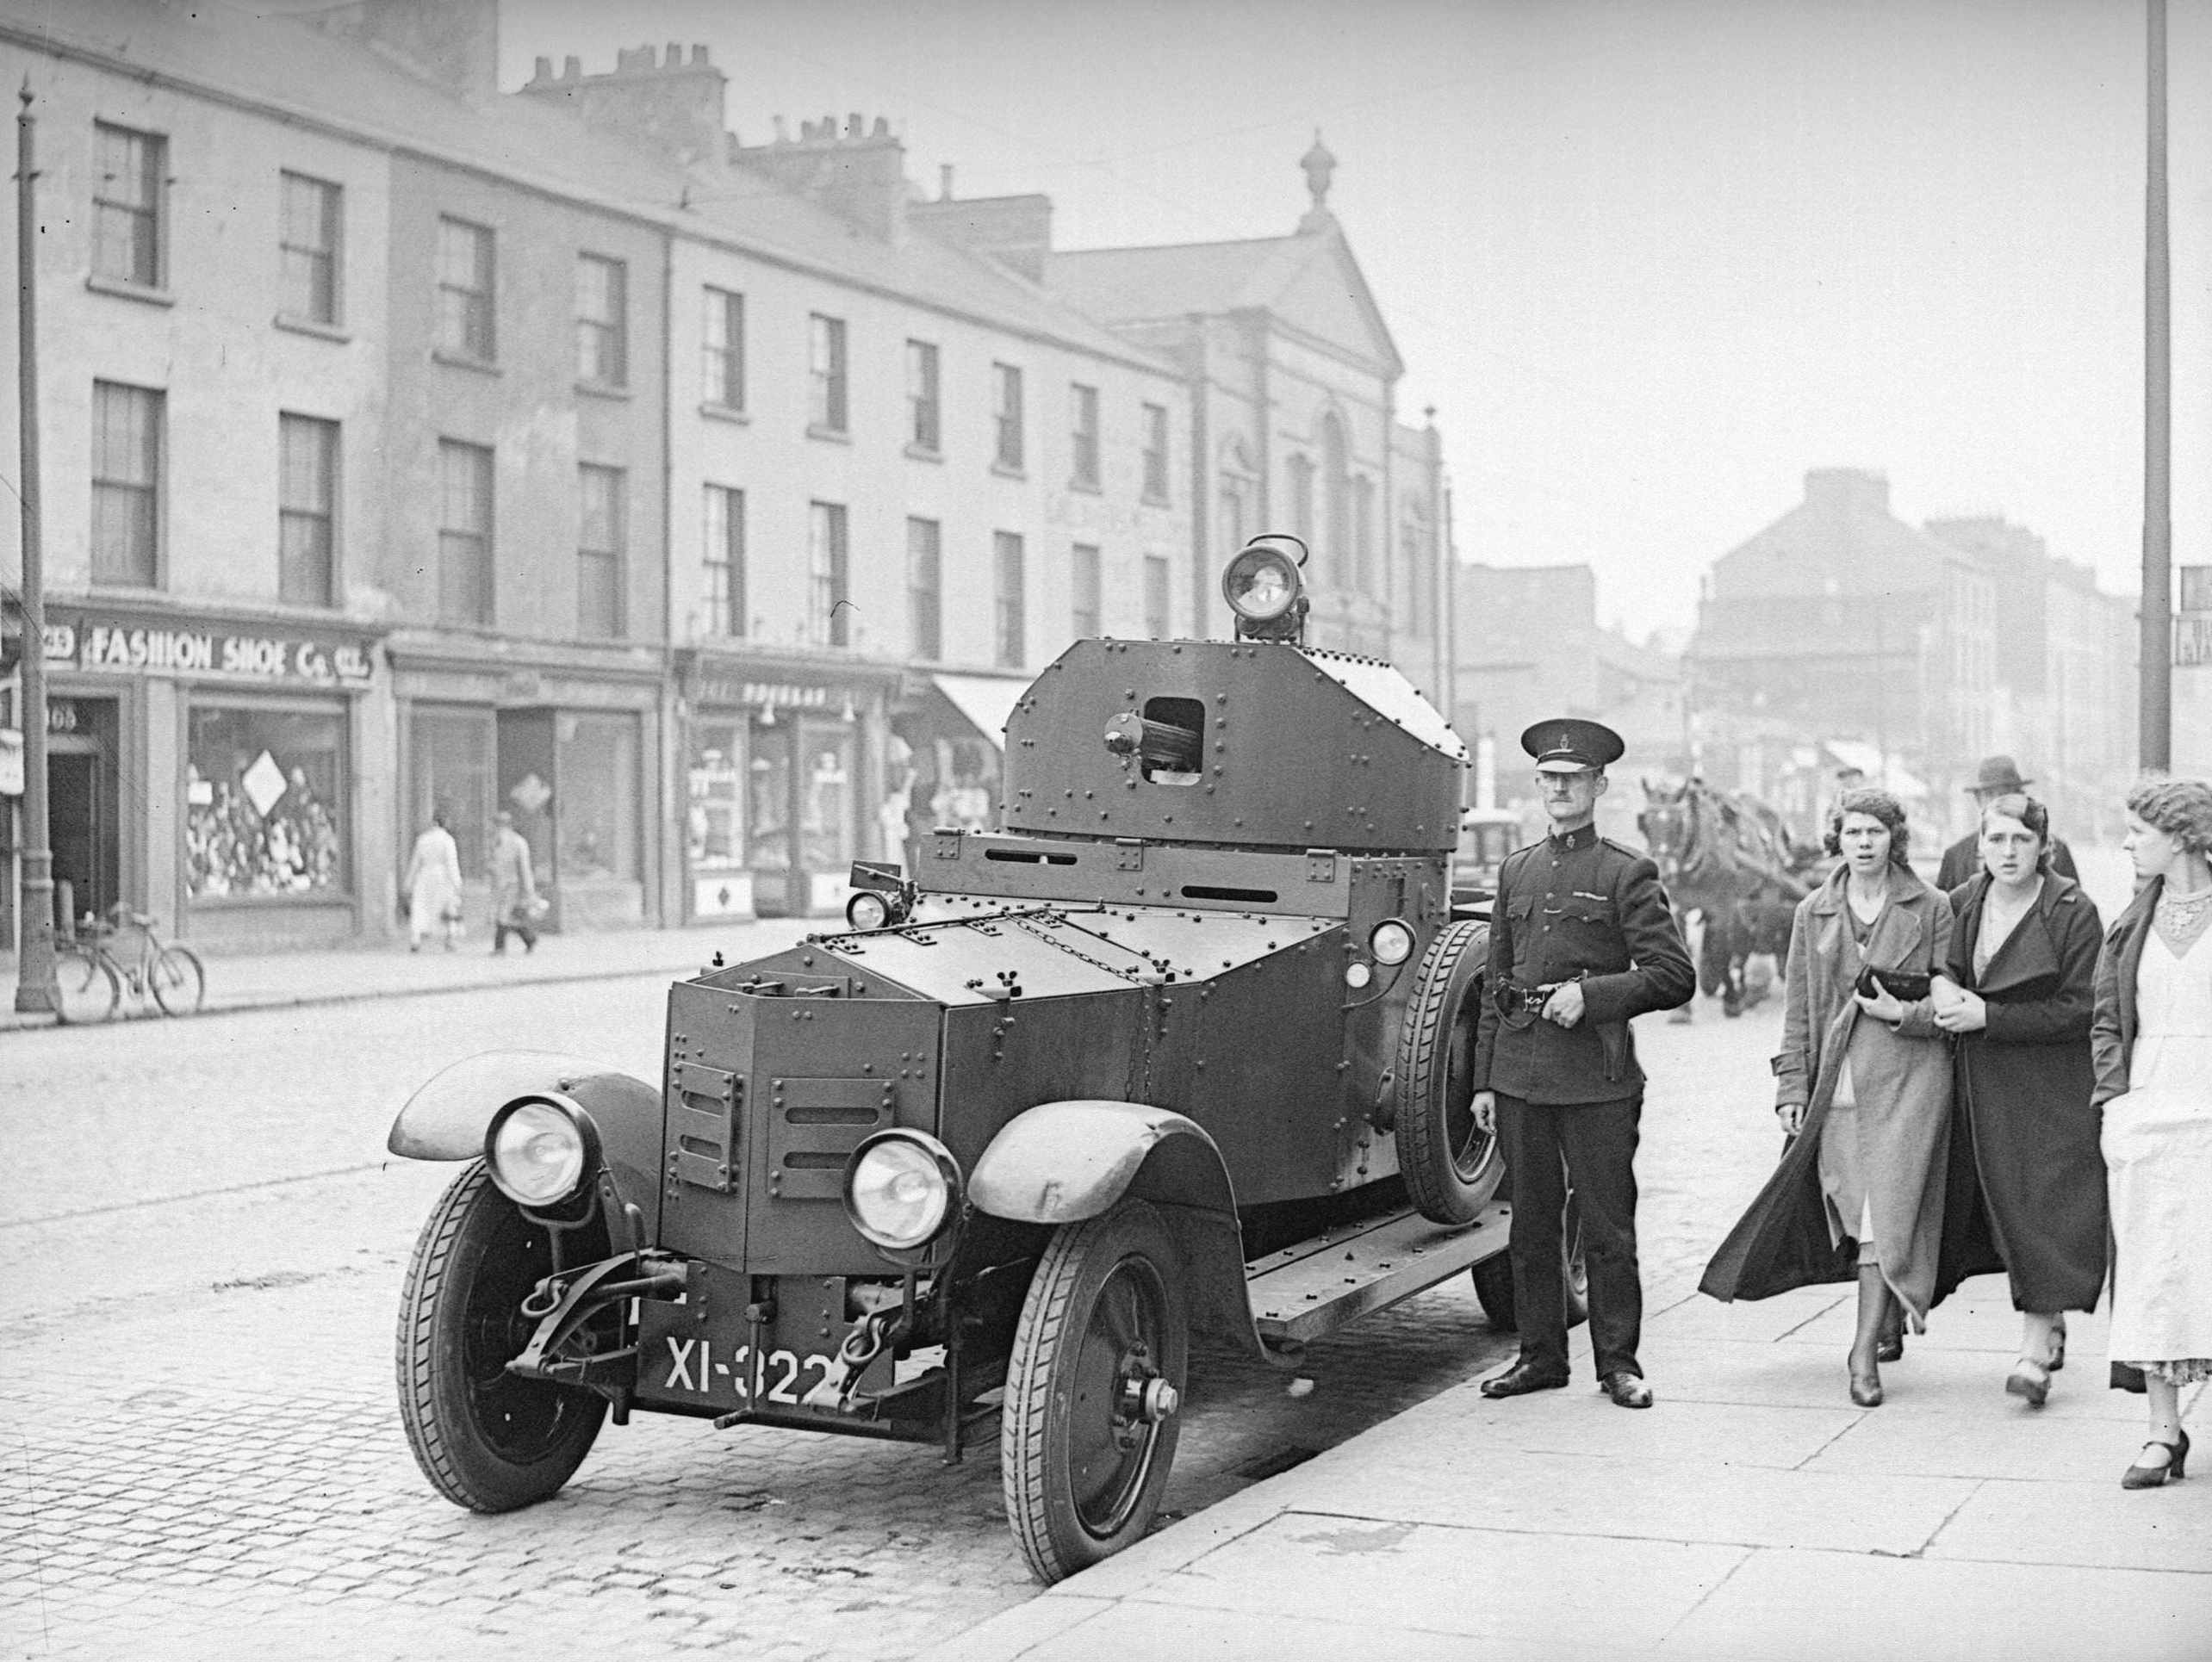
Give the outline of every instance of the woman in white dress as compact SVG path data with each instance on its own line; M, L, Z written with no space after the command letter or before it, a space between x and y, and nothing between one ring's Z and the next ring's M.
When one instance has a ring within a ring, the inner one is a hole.
M2114 1247L2109 1351L2112 1360L2142 1372L2149 1405L2149 1439L2122 1481L2127 1489L2154 1487L2184 1478L2190 1442L2178 1415L2181 1386L2212 1379L2212 785L2172 779L2139 785L2128 797L2128 848L2143 886L2107 935L2097 968L2093 1043Z
M408 920L411 951L417 951L434 926L444 930L446 950L454 950L461 922L462 883L457 846L441 812L433 812L432 822L416 839L405 878L409 898Z

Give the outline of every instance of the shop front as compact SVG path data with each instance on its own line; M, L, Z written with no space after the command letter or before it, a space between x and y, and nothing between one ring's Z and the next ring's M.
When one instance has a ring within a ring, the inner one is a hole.
M686 854L688 915L694 922L759 915L825 916L842 909L854 859L883 857L882 814L888 701L899 673L894 667L697 651L678 654L686 713Z
M996 829L999 815L1004 724L1029 683L1029 678L940 673L909 675L894 716L893 730L904 752L910 778L903 834L910 851L935 828L954 826L970 830Z
M488 933L493 909L489 869L499 813L506 812L530 847L534 881L548 908L540 927L555 933L634 927L660 920L656 801L662 678L658 655L647 649L566 648L559 662L527 657L511 642L473 644L396 635L388 646L399 708L401 822L395 841L395 892L403 890L407 861L417 838L438 817L457 841L463 881L463 917L469 931Z
M367 921L357 865L364 847L361 755L373 753L374 704L382 693L375 633L353 628L300 624L288 618L53 603L47 611L49 821L57 883L66 883L74 916L100 915L116 902L151 913L182 937L216 950L324 945L358 936Z

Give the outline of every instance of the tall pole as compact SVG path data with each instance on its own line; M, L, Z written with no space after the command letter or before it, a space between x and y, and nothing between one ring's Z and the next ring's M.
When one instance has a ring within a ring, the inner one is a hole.
M2147 146L2145 288L2145 474L2140 648L2140 762L2144 770L2164 771L2172 766L2171 474L2171 318L2167 206L2166 8L2165 0L2147 0Z
M18 350L22 583L24 620L22 666L24 775L20 946L15 1008L19 1012L59 1012L53 936L53 884L48 815L42 553L40 536L35 286L37 236L33 97L27 76L20 95L18 190L19 346Z

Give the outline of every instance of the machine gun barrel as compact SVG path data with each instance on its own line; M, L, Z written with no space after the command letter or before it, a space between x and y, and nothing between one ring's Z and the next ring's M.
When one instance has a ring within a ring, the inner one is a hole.
M1139 753L1143 760L1153 766L1183 772L1197 772L1201 765L1201 735L1196 731L1182 726L1146 719L1143 719Z

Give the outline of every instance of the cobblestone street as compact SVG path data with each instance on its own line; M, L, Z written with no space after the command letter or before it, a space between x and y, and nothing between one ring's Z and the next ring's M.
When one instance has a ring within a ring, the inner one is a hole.
M14 1657L233 1656L248 1638L258 1653L352 1658L517 1654L616 1635L646 1652L725 1646L754 1657L907 1656L1035 1594L1000 1510L995 1435L949 1471L931 1449L645 1417L605 1432L579 1475L551 1504L501 1518L469 1516L433 1496L413 1467L392 1403L390 1343L399 1280L415 1229L452 1169L384 1162L382 1138L405 1092L451 1056L537 1035L651 1076L665 979L639 978L10 1036L0 1121L16 1169L0 1225L16 1275L0 1294L16 1362L0 1392L10 1430L0 1476L0 1641ZM1312 1395L1290 1398L1278 1374L1228 1356L1201 1354L1168 1510L1185 1516L1494 1364L1512 1344L1488 1327L1463 1278L1314 1349ZM1645 1262L1654 1307L1686 1293L1705 1252L1773 1150L1763 1086L1774 1008L1729 1023L1705 1002L1693 1026L1644 1023L1641 1039L1657 1084L1645 1118Z

